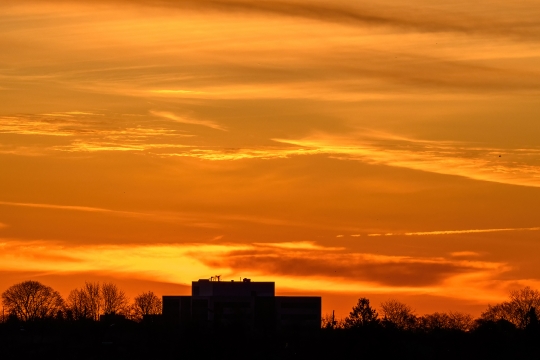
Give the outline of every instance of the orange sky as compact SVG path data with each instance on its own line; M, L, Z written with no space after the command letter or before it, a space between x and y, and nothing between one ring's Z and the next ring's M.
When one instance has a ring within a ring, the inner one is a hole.
M461 310L477 314L489 304L503 300L511 289L527 286L540 288L540 218L540 69L540 9L536 1L479 1L465 6L462 1L413 1L231 0L169 0L53 1L5 0L0 9L0 214L0 292L19 280L38 279L66 294L86 281L116 281L132 296L151 289L160 294L188 293L191 281L219 274L226 279L274 280L279 294L323 294L323 311L345 316L359 297L369 297L375 304L392 297L409 303L419 312Z

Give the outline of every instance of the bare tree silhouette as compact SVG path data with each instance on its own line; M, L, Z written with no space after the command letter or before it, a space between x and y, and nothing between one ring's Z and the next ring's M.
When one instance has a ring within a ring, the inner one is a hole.
M57 315L59 311L62 311L64 307L64 302L59 293L51 288L36 281L27 281L13 285L2 294L2 302L6 310L11 314L15 315L19 319L25 321L29 321L46 318L51 318Z
M154 315L161 314L162 310L162 300L151 291L149 291L138 295L134 298L134 302L132 307L133 313L134 318L140 320L146 315Z
M89 319L93 319L92 312L91 308L85 292L83 289L73 289L69 294L67 300L67 306L70 316L75 320Z
M449 317L448 323L450 328L456 330L464 331L466 332L471 330L474 328L475 324L473 316L467 313L461 312L454 312L452 311L448 313L448 319Z
M426 331L443 330L450 330L469 331L473 329L474 325L474 318L469 314L458 312L443 313L436 312L434 313L425 315L418 319L419 325L418 325L421 329Z
M381 307L383 318L383 323L387 326L391 326L401 330L411 329L415 327L416 319L414 312L411 307L394 299L391 299L381 303Z
M75 320L89 319L98 321L101 308L101 287L99 283L85 282L85 285L80 289L75 289L70 292L67 301L67 306Z
M494 305L495 306L488 305L488 309L482 313L481 317L483 320L494 321L505 320L511 322L518 328L523 329L527 327L531 320L531 309L534 309L535 313L540 309L540 292L529 287L518 290L514 290L510 292L510 300L502 303Z
M101 296L103 312L106 314L122 314L127 312L128 308L128 299L124 292L118 288L116 284L112 283L104 283L101 287Z

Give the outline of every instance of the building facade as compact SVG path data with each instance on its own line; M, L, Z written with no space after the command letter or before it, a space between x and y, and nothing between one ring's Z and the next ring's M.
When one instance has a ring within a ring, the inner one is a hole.
M265 332L305 330L313 330L320 329L321 317L321 297L301 296L275 296L275 282L252 282L249 278L242 281L224 281L204 279L192 282L192 296L163 296L163 317L167 321L202 330L230 329Z

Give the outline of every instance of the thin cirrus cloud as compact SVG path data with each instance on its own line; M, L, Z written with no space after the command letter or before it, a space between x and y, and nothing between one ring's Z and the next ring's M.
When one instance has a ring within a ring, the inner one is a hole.
M54 204L25 203L0 201L0 205L10 206L25 207L40 208L44 209L65 210L75 211L90 212L100 212L111 213L115 211L113 210L103 208L83 206L58 205Z
M376 233L368 234L368 236L421 236L444 235L471 234L478 233L500 232L523 231L540 231L540 227L530 227L528 228L508 228L486 229L477 229L455 230L432 231L418 232L390 233Z
M151 114L155 116L171 120L175 122L192 125L195 125L207 127L218 130L226 131L226 128L212 121L192 119L185 117L179 116L175 114L170 112L158 111L150 111Z
M324 226L315 226L309 222L298 222L276 218L251 215L229 213L225 214L216 214L185 212L163 212L165 211L144 212L121 210L87 206L50 204L42 203L31 203L0 201L0 206L7 206L24 207L56 211L68 211L83 212L100 213L112 216L117 216L135 218L145 221L179 223L193 227L214 228L218 228L222 226L224 222L231 223L229 222L285 226L290 226L310 228L317 228L328 229ZM287 247L300 247L306 249L324 249L319 247L311 242L302 242L288 243L272 243L258 244L262 246ZM219 240L224 236L218 236L212 240Z
M193 213L184 213L178 212L174 213L158 212L142 212L119 210L105 208L86 206L49 204L43 203L28 203L16 202L0 201L0 206L9 206L22 207L58 211L69 211L80 212L101 213L107 215L134 218L147 221L162 222L168 222L181 223L195 227L216 227L219 225L207 221Z
M537 160L540 149L536 148L522 149L506 149L484 148L473 146L463 143L420 141L413 139L395 139L390 135L388 139L378 138L363 138L358 139L342 138L322 135L298 140L275 139L276 141L298 146L313 152L324 153L339 158L362 161L367 163L401 167L417 170L448 175L456 175L478 180L525 186L540 187L540 165Z
M491 34L502 36L513 35L523 37L531 37L540 32L536 22L519 21L524 19L533 19L538 10L533 1L523 1L517 6L510 6L502 1L481 1L468 7L467 12L463 10L462 4L458 2L449 2L436 6L430 2L428 7L423 1L413 1L406 3L387 2L375 5L367 1L346 2L340 1L329 2L298 0L259 1L235 0L163 0L159 1L141 0L120 0L104 2L104 3L117 5L122 4L133 6L149 6L173 10L217 11L235 13L257 14L269 16L282 16L306 19L352 26L383 26L427 32L452 32ZM49 3L68 3L73 2L66 0L53 0ZM489 7L492 11L486 12L485 7ZM502 15L508 16L505 20Z
M363 135L357 138L328 136L324 134L298 139L273 139L282 146L245 149L229 149L225 150L183 145L181 139L193 136L180 132L176 129L163 127L151 128L143 126L119 127L114 128L102 126L100 121L94 120L95 114L88 115L84 112L76 111L61 114L66 116L58 117L53 114L36 116L6 116L1 118L0 133L59 136L71 139L69 143L51 146L47 149L76 152L117 151L141 152L150 151L162 156L194 157L206 160L226 160L287 158L292 156L325 154L332 157L411 169L449 175L463 176L471 179L534 187L540 187L540 165L537 160L540 148L509 149L484 148L461 142L433 142L401 137L390 134ZM169 112L152 111L152 115L181 123L202 126L226 132L226 127L211 121L189 119ZM20 150L22 154L29 153L27 148Z
M49 113L36 115L28 114L0 117L0 134L15 134L19 135L59 137L64 140L55 144L45 143L46 145L33 144L34 148L32 152L25 148L14 148L4 151L22 155L33 155L40 149L42 153L49 151L78 152L122 151L135 152L152 151L156 152L187 147L182 144L182 140L194 136L170 127L150 126L144 119L116 121L112 121L103 114L78 111L58 113ZM111 119L116 120L122 119L122 115L114 115Z
M67 145L61 145L50 148L54 150L69 152L102 152L106 151L109 152L113 151L118 152L138 152L153 151L160 152L167 148L169 152L173 148L182 148L189 147L181 144L170 144L161 142L159 143L147 143L139 142L131 143L124 141L110 141L88 140L80 141L82 140L77 140Z
M318 250L325 251L332 250L330 251L341 250L345 250L345 247L332 247L322 246L310 241L299 241L297 242L291 242L269 243L253 243L253 245L261 247L267 247L284 249L299 250Z
M60 114L63 119L65 117L69 119L65 119L59 120L52 117L58 117L58 114L53 115L49 114L44 114L40 116L32 115L4 116L0 116L0 133L8 134L31 135L64 136L72 136L80 125L76 122L69 120L71 115Z
M85 137L90 138L94 136L104 138L122 140L142 140L154 136L162 136L179 135L173 129L136 127L122 126L124 124L110 124L104 121L100 118L96 120L96 116L104 117L106 114L97 114L82 112L65 112L63 113L33 114L26 114L0 117L0 133L26 135L69 136Z
M8 206L32 208L39 209L57 211L90 212L88 213L99 213L111 216L116 216L132 218L149 221L168 222L173 222L177 223L181 222L195 226L201 221L191 214L184 214L180 213L170 214L146 212L140 212L119 210L104 208L87 206L69 205L50 204L42 203L30 203L16 202L0 201L0 206Z
M453 257L476 257L481 255L480 253L471 251L459 251L457 252L453 252L449 254Z
M135 43L125 38L110 22L87 26L109 27L105 32L129 50L125 52L129 58L118 57L117 66L95 66L77 71L54 71L56 81L72 89L111 95L124 95L172 100L183 98L202 100L229 99L302 99L350 101L418 98L450 96L468 96L472 91L477 96L486 96L494 91L502 92L539 90L538 75L532 59L538 56L538 48L510 41L505 37L510 33L507 18L504 26L491 26L495 30L504 29L504 36L496 43L486 42L484 37L462 40L463 26L455 26L459 33L420 34L411 38L402 32L395 34L373 34L369 27L364 33L353 34L344 32L341 26L327 25L332 31L315 32L310 38L326 40L316 42L293 34L303 32L307 24L297 24L294 29L270 34L262 31L261 38L278 36L281 40L260 41L258 36L236 39L243 45L231 48L228 35L215 30L190 33L177 19L150 18L143 21L132 19L129 23L130 28L139 32L142 40ZM111 4L151 5L168 8L176 6L201 9L218 9L231 12L244 11L278 15L297 16L342 14L341 19L354 18L346 13L369 13L367 4L355 5L336 2L329 4L314 1L267 1L259 2L237 1L197 1L121 2ZM439 9L418 4L414 11L402 11L401 5L371 7L373 11L395 13L411 22L422 19L452 18L458 22L467 17L450 15L453 9L459 13L462 9L456 4ZM225 128L209 120L191 119L172 114L175 121L206 126L216 129ZM154 22L161 24L165 20L167 31L152 30L152 37L147 39L149 25ZM144 53L137 68L132 66L133 52ZM246 18L234 24L251 29L254 25ZM509 56L523 59L516 63L498 61ZM151 39L167 47L166 53L152 45ZM449 94L441 94L426 89L435 88L451 90ZM519 21L519 32L533 25L523 25L522 17L516 16ZM200 53L213 53L217 56L207 56L201 65ZM419 10L431 12L438 16L419 16ZM263 25L253 29L254 34L269 27ZM525 6L512 10L529 14ZM489 56L495 62L475 61ZM481 22L474 20L472 28L478 29ZM196 11L197 16L217 16ZM465 90L467 94L456 94L455 89ZM185 66L176 65L179 56ZM91 57L102 58L93 52L87 55ZM186 38L170 34L186 34ZM65 68L59 59L57 66ZM407 37L400 41L395 40L401 36ZM159 65L148 67L148 62ZM405 92L402 84L408 85ZM479 15L486 16L482 10Z
M206 160L221 161L252 159L269 159L288 158L294 156L319 155L323 154L338 159L359 161L370 164L400 167L441 174L460 176L471 179L523 186L540 187L540 164L537 160L540 148L510 149L484 148L458 142L444 142L426 141L386 135L386 138L370 137L360 137L356 139L328 136L322 135L295 140L287 139L275 139L273 140L286 146L263 147L248 149L230 149L224 150L193 147L184 151L164 154L164 156L194 157Z

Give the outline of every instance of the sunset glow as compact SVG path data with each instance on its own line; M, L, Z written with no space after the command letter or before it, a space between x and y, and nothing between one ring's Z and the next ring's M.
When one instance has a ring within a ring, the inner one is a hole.
M117 281L131 297L144 291L188 293L191 281L220 274L226 281L246 277L259 281L275 281L277 293L322 294L324 312L345 316L359 297L369 297L375 302L394 297L410 304L417 312L457 310L477 314L489 304L504 300L509 290L527 286L540 288L540 221L539 214L540 194L540 8L537 2L479 1L473 3L413 1L235 0L82 0L6 0L0 8L0 191L0 291L21 280L40 280L66 294L86 280Z

